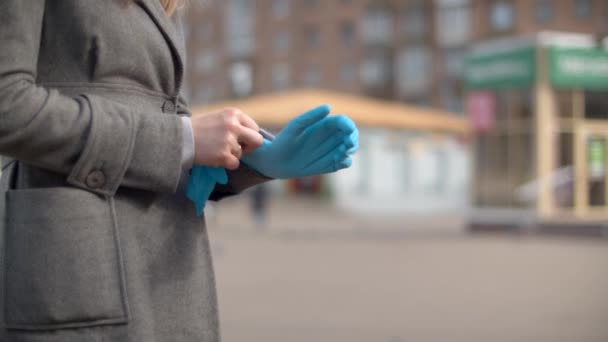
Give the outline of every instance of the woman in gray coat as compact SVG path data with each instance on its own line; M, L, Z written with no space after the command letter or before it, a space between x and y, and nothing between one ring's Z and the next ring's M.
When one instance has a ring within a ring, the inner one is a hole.
M215 287L206 229L179 184L185 182L190 163L227 167L229 183L213 192L216 200L268 179L239 164L240 144L252 150L263 142L255 122L238 110L230 109L191 119L180 93L184 76L184 44L176 17L168 16L176 1L142 0L0 0L0 154L4 155L0 191L0 285L0 341L70 342L75 341L219 341Z
M280 134L272 144L264 141L254 120L234 108L191 118L180 92L184 75L184 42L176 19L169 16L180 0L0 0L0 154L4 155L0 188L0 341L23 342L140 341L151 342L220 341L214 278L206 228L184 193L191 164L226 168L228 184L216 186L210 198L218 200L270 179L297 175L302 169L295 163L275 159L299 155L285 148L314 147L307 156L317 164L298 157L314 173L331 172L351 165L345 151L353 151L354 124L345 119L326 120L322 130L311 129L300 120L284 132L297 134L298 139ZM272 167L283 164L292 167L273 174ZM247 159L259 173L239 162ZM266 163L265 156L271 156L276 163ZM340 129L346 138L327 128ZM331 162L327 167L318 163L321 159Z
M239 164L240 144L252 150L263 142L255 122L238 110L230 109L190 120L185 101L179 96L184 76L184 47L180 29L168 15L177 1L139 0L0 0L0 154L4 155L0 191L0 275L0 341L70 342L75 341L219 341L216 295L206 229L179 184L186 180L189 163L227 167L229 183L215 190L213 197L218 199L268 179Z

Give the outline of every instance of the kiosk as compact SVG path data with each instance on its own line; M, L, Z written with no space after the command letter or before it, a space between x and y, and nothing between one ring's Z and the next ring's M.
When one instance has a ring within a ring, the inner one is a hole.
M608 228L608 52L603 43L591 35L549 32L542 32L532 36L502 39L478 43L472 47L466 66L465 80L467 89L466 105L475 135L472 183L472 208L469 221L471 228L514 228L567 229Z

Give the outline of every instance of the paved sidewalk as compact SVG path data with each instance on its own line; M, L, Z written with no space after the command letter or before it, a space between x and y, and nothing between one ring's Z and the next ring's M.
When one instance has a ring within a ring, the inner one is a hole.
M229 342L252 341L277 342L410 342L608 342L608 329L605 323L608 316L608 243L601 239L579 239L533 235L478 235L462 233L463 218L454 216L413 217L405 216L371 218L337 210L330 203L302 198L273 197L270 205L268 226L258 230L253 223L247 195L223 201L209 212L208 220L217 281L223 340Z
M350 234L329 237L325 234L315 234L310 238L286 238L277 232L254 234L219 229L210 232L216 272L223 340L227 342L255 341L272 342L602 342L608 341L608 298L608 245L604 240L538 237L514 238L504 235L478 235L462 234L458 237L425 237L390 239L369 239Z

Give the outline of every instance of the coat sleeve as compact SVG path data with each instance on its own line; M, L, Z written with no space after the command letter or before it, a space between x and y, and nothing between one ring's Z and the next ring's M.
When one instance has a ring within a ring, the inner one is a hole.
M242 162L237 170L227 170L228 182L226 185L217 184L210 195L209 199L213 201L218 201L226 197L234 196L251 187L265 182L273 180L273 178L266 177L245 165Z
M36 78L40 40L46 0L0 0L0 153L38 167L65 174L68 183L104 195L113 195L120 186L128 186L158 192L176 192L181 172L182 124L178 115L148 115L134 111L129 107L89 93L74 97L64 96L56 90L36 85Z

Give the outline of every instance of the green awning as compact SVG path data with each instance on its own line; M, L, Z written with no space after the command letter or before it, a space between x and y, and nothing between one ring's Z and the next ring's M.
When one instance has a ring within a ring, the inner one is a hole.
M524 47L495 54L475 55L469 57L466 64L465 81L467 89L489 89L512 88L521 88L530 86L534 83L535 77L535 73L536 55L534 47Z
M550 79L552 84L556 87L563 88L574 88L600 90L608 90L608 51L604 50L596 49L564 48L554 47L550 49L549 62Z

